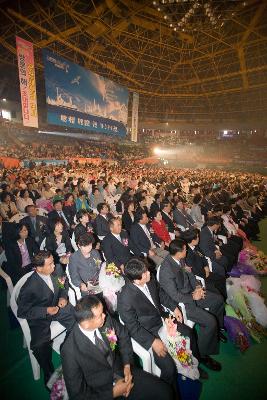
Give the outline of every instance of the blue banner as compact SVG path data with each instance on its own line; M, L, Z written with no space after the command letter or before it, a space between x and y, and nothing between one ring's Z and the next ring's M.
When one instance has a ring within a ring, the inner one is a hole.
M48 123L64 126L70 128L76 128L124 137L127 132L128 106L128 90L117 84L61 57L47 50L43 50L43 58L45 70L46 101L47 105L47 117Z

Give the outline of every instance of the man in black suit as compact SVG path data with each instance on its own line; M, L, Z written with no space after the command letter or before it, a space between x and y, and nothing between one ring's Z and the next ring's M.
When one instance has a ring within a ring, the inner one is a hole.
M128 234L125 230L122 230L122 224L120 218L112 218L109 222L110 229L110 233L106 235L101 244L107 263L114 263L123 270L125 265L132 257L130 250L130 246Z
M221 370L221 365L211 358L210 355L219 353L219 340L220 336L224 342L226 339L219 330L218 328L223 329L224 305L224 301L222 296L204 289L200 286L191 271L187 270L184 260L186 256L186 244L184 240L180 239L174 239L169 246L170 255L167 256L161 266L159 276L159 281L162 288L176 303L182 302L184 303L188 319L189 319L199 324L198 341L198 345L201 357L201 362L209 368L217 371ZM209 307L209 312L204 309Z
M58 281L52 274L55 268L53 257L49 251L41 251L35 257L33 263L36 270L28 279L22 287L17 300L18 308L17 314L19 318L24 318L28 322L31 334L31 347L32 351L44 373L44 380L46 384L54 370L52 357L50 325L53 319L59 322L68 329L71 329L74 323L73 308L67 301L67 292L63 289L59 288Z
M139 210L134 217L136 222L132 225L130 233L131 245L131 249L136 256L138 257L142 256L151 258L156 265L160 265L168 253L164 248L164 242L161 242L151 230L148 224L148 217L146 211Z
M215 245L215 232L219 229L220 225L220 220L216 217L210 217L207 221L207 225L203 227L200 233L200 238L199 245L200 249L203 254L211 259L213 271L225 277L226 271L230 270L231 268L230 264L229 264L228 260Z
M158 378L141 370L136 369L131 366L133 359L131 342L126 328L110 317L104 315L102 302L96 296L87 296L79 300L75 308L75 314L77 322L62 347L61 354L63 373L68 394L70 399L89 400L111 400L115 398L122 399L126 397L130 400L144 399L149 400L173 400L173 394L170 386Z
M173 211L173 219L174 221L182 231L184 231L188 229L193 229L195 225L195 223L191 216L186 212L184 208L184 204L182 198L178 198L176 204L176 206Z
M93 222L94 227L96 235L101 238L101 240L110 232L109 223L109 219L111 218L111 214L109 212L109 208L107 204L105 203L99 203L97 206L98 213L99 213Z
M171 214L171 203L167 200L168 201L163 201L161 205L161 210L162 218L166 225L169 233L174 235L179 235L179 233L176 226L176 223L174 223L173 218Z
M53 211L49 212L48 216L48 220L50 223L54 223L55 221L59 220L62 222L64 230L70 230L72 222L71 220L69 221L63 211L63 205L62 200L58 199L53 201L53 205L54 209Z
M214 272L210 271L207 259L200 251L198 246L199 242L199 231L196 229L184 232L181 237L187 242L187 254L185 259L186 263L191 269L194 275L202 277L205 281L206 288L210 291L217 293L219 293L226 299L227 295L226 290L226 278Z
M172 358L168 353L165 345L160 338L160 331L166 329L162 321L169 316L168 312L164 311L162 304L174 313L177 322L178 330L182 335L190 337L191 346L194 355L198 358L198 352L195 337L193 330L183 324L183 319L182 314L176 303L163 291L159 288L155 279L149 272L145 263L141 259L134 258L125 265L126 284L122 289L118 296L118 312L128 330L131 337L147 350L152 349L155 361L158 366L161 370L161 379L175 386L176 376L176 369Z
M28 215L21 220L21 223L23 223L27 225L29 232L29 236L33 238L39 246L42 242L47 232L47 224L48 220L47 217L37 215L37 209L35 205L30 205L26 206L25 211Z

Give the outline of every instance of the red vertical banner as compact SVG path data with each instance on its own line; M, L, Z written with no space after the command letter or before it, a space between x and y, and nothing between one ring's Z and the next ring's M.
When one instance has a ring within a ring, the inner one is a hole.
M16 37L16 41L18 62L19 78L20 83L21 101L23 122L23 126L34 127L38 128L38 113L37 108L36 85L34 63L34 57L33 44L19 37Z

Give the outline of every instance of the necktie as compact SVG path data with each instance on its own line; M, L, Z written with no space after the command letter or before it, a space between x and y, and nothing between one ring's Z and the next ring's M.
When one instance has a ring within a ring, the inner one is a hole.
M108 363L110 366L111 367L113 366L112 357L110 351L107 347L106 343L101 339L98 337L96 332L95 330L94 335L95 343L96 347L100 350L106 359Z
M64 220L67 226L69 227L69 224L65 216L62 211L59 211L59 213L60 217Z

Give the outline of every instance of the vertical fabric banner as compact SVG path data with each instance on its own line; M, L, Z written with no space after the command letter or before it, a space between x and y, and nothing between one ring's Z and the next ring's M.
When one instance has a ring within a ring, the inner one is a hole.
M138 116L139 98L139 94L135 92L133 93L132 110L132 126L131 137L131 141L136 142L137 142L138 124Z
M36 85L34 65L34 59L33 44L21 38L16 36L16 41L18 62L19 78L20 83L21 101L23 122L23 126L34 127L38 128L38 115L37 108Z

